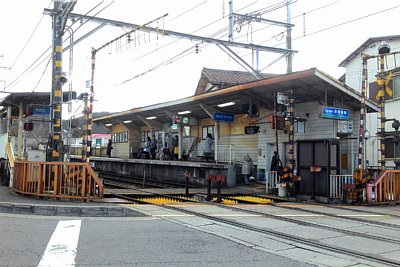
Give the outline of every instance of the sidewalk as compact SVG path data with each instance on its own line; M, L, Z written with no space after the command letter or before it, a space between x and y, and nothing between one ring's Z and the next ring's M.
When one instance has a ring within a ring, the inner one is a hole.
M27 214L33 215L56 216L99 217L132 217L145 216L145 215L114 203L100 202L86 202L74 200L56 200L44 198L43 199L18 195L13 190L6 186L0 185L0 213Z

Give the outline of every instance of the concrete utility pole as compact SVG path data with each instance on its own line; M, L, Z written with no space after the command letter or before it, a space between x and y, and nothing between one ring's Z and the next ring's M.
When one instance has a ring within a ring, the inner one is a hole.
M64 33L66 23L69 15L76 3L76 0L70 1L54 1L54 5L53 9L55 13L52 16L53 26L52 65L52 86L50 103L51 105L51 123L50 146L48 149L50 161L62 161L62 147L63 149L62 141L62 101L63 103L62 85L67 82L67 79L62 71L62 37Z

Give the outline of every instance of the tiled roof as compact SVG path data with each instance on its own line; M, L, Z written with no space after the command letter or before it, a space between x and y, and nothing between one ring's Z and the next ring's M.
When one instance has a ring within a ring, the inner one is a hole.
M233 85L245 83L250 82L257 80L260 80L260 78L255 77L252 73L248 72L240 71L233 71L216 69L212 69L204 68L203 71L204 74L208 79L210 83L215 84ZM269 74L260 74L265 78L270 78L277 75Z
M203 68L199 82L196 91L196 95L204 93L206 85L209 83L213 85L218 86L218 89L246 83L258 80L271 78L276 76L279 74L274 74L264 73L260 74L263 78L258 78L251 73L250 72L226 70L216 69Z

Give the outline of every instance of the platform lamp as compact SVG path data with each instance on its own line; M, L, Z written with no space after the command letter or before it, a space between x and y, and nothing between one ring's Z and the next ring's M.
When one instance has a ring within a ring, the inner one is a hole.
M390 53L390 46L385 42L381 42L380 47L379 45L378 49L380 64L380 70L379 77L381 81L379 91L379 97L380 111L381 109L380 116L380 133L379 138L380 142L381 158L380 162L381 164L381 169L384 170L385 168L385 141L384 143L385 137L385 124L386 120L385 115L385 89L386 85L383 81L385 80L384 74L385 60L385 54Z

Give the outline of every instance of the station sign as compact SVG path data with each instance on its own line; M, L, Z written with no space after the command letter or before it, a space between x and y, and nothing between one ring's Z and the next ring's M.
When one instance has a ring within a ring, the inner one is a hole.
M349 113L350 113L348 109L332 107L322 106L322 118L334 119L343 120L348 120L349 118Z
M259 128L261 127L257 126L246 126L245 129L245 134L255 134L259 133Z
M50 107L48 106L33 106L32 109L32 115L50 115Z
M223 113L219 112L215 112L213 115L214 121L229 122L233 122L234 120L234 114Z

